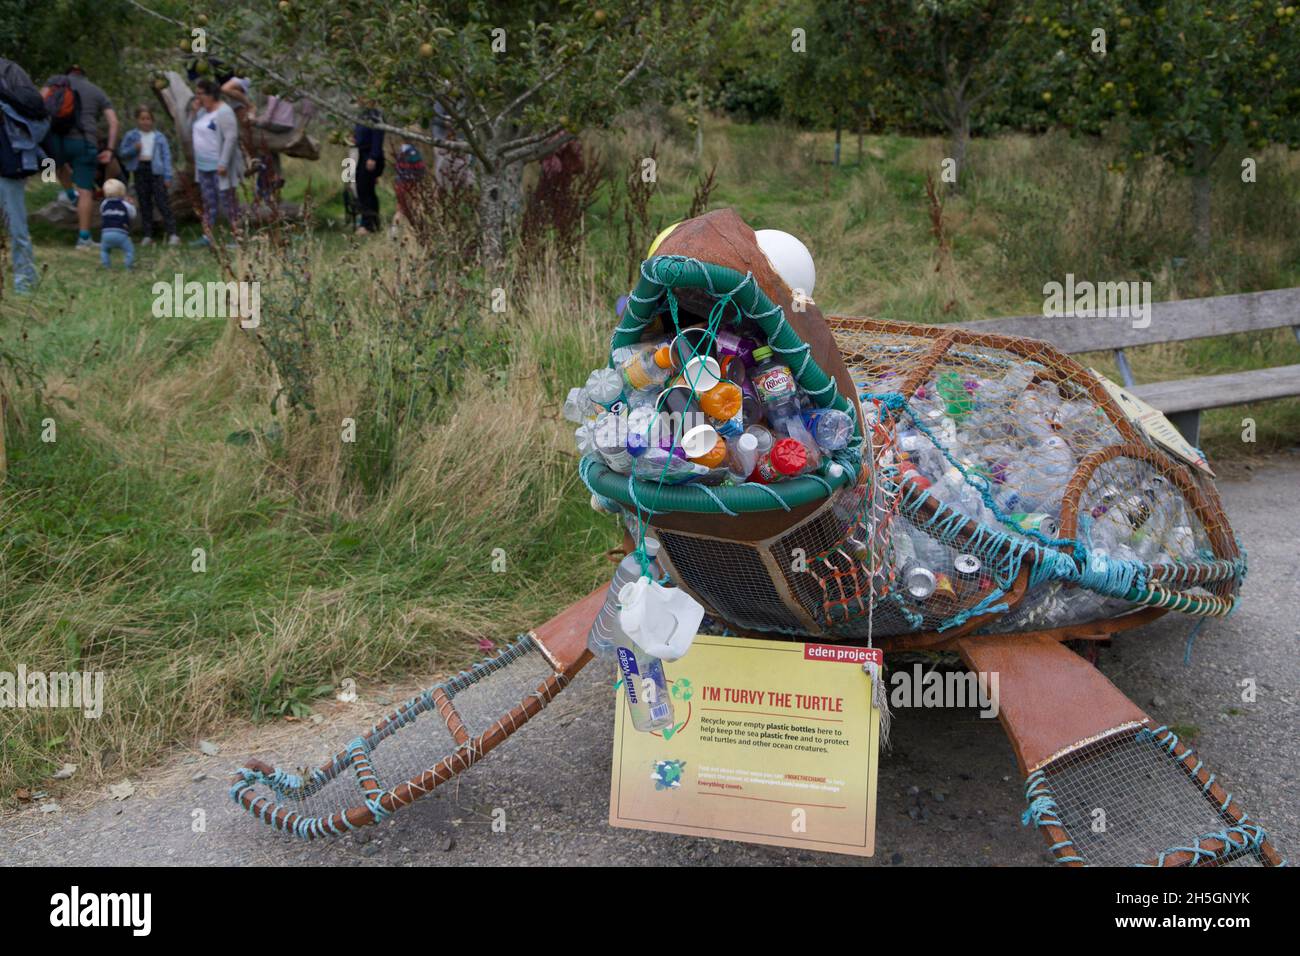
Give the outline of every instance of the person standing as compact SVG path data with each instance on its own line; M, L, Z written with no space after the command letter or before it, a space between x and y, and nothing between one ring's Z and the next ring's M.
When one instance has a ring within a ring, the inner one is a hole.
M236 191L242 168L242 154L239 148L238 122L231 107L222 101L220 88L214 80L206 77L198 81L196 93L196 114L192 126L192 140L196 174L202 197L205 224L209 233L215 231L219 213L224 213L233 231L237 234L239 213ZM206 235L192 244L201 246L210 244L210 236Z
M129 131L123 139L120 151L126 170L135 177L137 195L144 234L142 245L152 244L153 227L153 206L156 201L170 245L178 245L180 241L170 203L169 196L173 173L169 142L164 134L155 130L153 113L148 106L142 105L136 109L136 128Z
M355 174L361 222L355 233L362 235L377 231L379 227L379 202L376 189L378 180L384 170L385 159L383 148L384 132L364 124L381 122L380 114L375 108L368 108L362 114L363 123L356 125L353 134L358 153L358 164Z
M0 57L0 215L11 239L15 291L21 295L32 293L38 281L25 204L25 179L39 171L44 153L40 145L47 137L50 126L41 94L24 70L15 63Z
M103 190L105 198L100 207L101 223L101 264L106 269L111 268L111 252L116 248L124 251L125 267L128 271L134 267L135 251L130 236L130 224L136 214L136 209L126 197L126 185L117 179L109 179L104 183Z
M91 223L98 165L112 162L118 138L119 122L110 100L103 90L87 79L82 68L74 63L64 75L54 75L47 80L43 93L48 108L56 99L63 103L71 96L75 105L72 109L52 109L52 154L57 166L58 178L68 191L59 198L76 206L79 230L76 248L98 250L98 244L91 239ZM108 127L107 141L104 150L97 149L99 120L106 119Z

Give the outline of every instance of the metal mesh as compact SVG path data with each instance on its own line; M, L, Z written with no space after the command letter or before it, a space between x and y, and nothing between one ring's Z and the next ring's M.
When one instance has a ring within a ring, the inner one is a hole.
M1209 802L1199 783L1193 780L1175 758L1147 730L1125 730L1060 758L1042 769L1042 792L1050 793L1058 820L1074 845L1069 851L1090 866L1139 865L1156 861L1160 854L1182 847L1195 847L1201 838L1224 831L1233 824ZM1258 862L1254 853L1246 849L1229 855L1221 862Z
M531 638L525 637L484 661L404 703L362 737L345 744L338 754L316 769L280 770L269 776L247 772L231 792L235 799L268 798L271 804L258 803L256 815L269 823L280 807L302 817L295 829L303 836L317 836L332 829L307 826L311 820L324 821L350 809L367 806L380 794L416 780L454 755L461 755L454 768L438 775L444 779L474 761L478 737L495 729L507 734L525 731L528 725L510 714L523 703L536 698L539 687L556 673ZM358 752L369 765L379 792L364 790L357 772ZM417 798L438 782L426 777L415 790ZM449 727L458 725L464 729L459 741Z
M786 599L778 591L755 546L725 540L689 535L658 529L657 533L672 565L678 582L698 595L702 602L731 624L739 628L792 634L805 632L807 624L791 611Z

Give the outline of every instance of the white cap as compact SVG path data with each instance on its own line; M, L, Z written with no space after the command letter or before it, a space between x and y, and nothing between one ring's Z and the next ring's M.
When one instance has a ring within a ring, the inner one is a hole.
M696 356L686 363L683 369L681 379L683 383L693 387L697 394L708 391L718 385L721 381L721 373L720 366L717 360L711 356Z
M697 458L708 454L716 445L719 437L717 431L711 425L703 424L690 429L683 434L681 440L681 447L688 458Z
M737 438L737 443L740 448L746 451L756 451L758 446L758 438L752 433L748 432L744 432Z

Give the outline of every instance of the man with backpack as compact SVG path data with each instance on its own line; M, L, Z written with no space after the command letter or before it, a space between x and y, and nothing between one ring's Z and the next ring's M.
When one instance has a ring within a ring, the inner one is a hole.
M24 71L16 63L0 57L0 214L11 238L15 289L20 295L32 292L38 279L27 221L24 190L26 178L38 172L44 156L40 143L47 138L49 123L41 94Z
M119 123L110 100L103 90L88 80L80 66L72 65L65 74L50 77L41 92L51 121L52 154L57 164L60 182L68 189L68 199L75 195L79 230L76 248L97 249L97 244L92 241L90 228L93 209L97 167L112 160L118 141ZM98 150L98 126L101 116L108 121L108 136L105 150Z

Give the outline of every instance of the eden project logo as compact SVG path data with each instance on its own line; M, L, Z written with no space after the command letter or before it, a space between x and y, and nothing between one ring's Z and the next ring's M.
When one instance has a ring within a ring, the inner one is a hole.
M241 328L254 329L260 325L260 282L185 281L182 274L177 273L171 283L160 281L153 285L154 300L151 313L157 318L239 318Z

